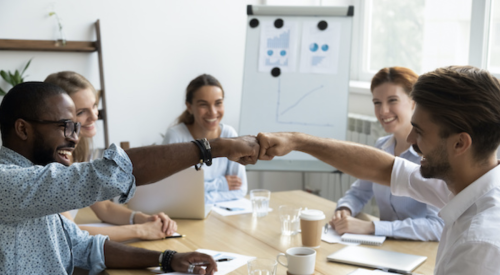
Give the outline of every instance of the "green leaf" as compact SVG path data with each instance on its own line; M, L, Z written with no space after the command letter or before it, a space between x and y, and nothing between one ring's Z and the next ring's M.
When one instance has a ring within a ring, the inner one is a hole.
M0 88L0 96L4 96L6 93L3 89Z
M21 77L23 75L26 70L29 66L33 58L31 58L28 62L25 67L21 73Z
M22 82L19 81L21 80L21 76L18 70L16 70L14 76L14 80L12 84L14 86Z
M0 76L8 83L10 84L10 78L8 74L3 70L0 71Z

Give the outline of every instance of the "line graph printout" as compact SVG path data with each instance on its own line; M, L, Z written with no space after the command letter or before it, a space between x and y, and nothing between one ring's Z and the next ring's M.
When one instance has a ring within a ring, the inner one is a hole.
M272 68L279 67L282 72L291 72L295 71L296 55L296 47L297 23L289 20L286 20L283 27L277 29L274 25L274 21L263 21L260 38L259 61L259 72L270 72Z
M336 120L332 116L332 92L327 89L324 84L310 84L306 82L294 86L294 89L300 89L300 93L295 92L289 93L292 91L292 87L282 86L281 79L278 79L276 118L276 122L279 124L289 124L309 126L332 127L336 126L332 122Z
M301 50L300 71L302 73L337 74L339 59L340 35L341 25L337 22L331 22L327 21L328 25L327 29L323 30L318 29L317 25L317 21L303 22Z

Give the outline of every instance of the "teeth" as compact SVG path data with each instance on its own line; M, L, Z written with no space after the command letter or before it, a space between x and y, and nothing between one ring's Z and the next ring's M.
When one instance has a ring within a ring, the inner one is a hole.
M215 118L213 119L206 119L206 121L210 122L214 122L218 119Z
M425 161L426 159L423 155L421 158L421 161Z
M71 155L71 151L63 150L58 150L57 152L58 154L70 156Z
M394 117L392 118L383 119L383 121L387 123L388 122L390 122L396 119Z

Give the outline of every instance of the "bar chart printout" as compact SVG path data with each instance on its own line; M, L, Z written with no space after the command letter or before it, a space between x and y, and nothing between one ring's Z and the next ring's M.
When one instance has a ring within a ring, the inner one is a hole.
M287 20L282 28L275 28L273 21L267 21L263 22L262 27L260 40L259 63L259 72L270 72L273 68L278 67L280 68L282 72L292 72L295 70L296 50L296 41L297 23Z

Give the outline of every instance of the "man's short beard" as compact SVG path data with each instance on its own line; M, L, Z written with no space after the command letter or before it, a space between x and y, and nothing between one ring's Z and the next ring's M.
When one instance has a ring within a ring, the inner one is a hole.
M34 164L44 166L48 164L56 161L54 157L54 150L45 145L45 141L43 137L37 129L34 129L35 134L35 138L33 152L33 160Z
M421 175L425 178L436 178L446 180L447 176L451 170L451 166L448 160L448 154L445 148L446 148L445 143L441 143L438 148L426 156L426 160L427 164L425 166L421 166L420 169Z

